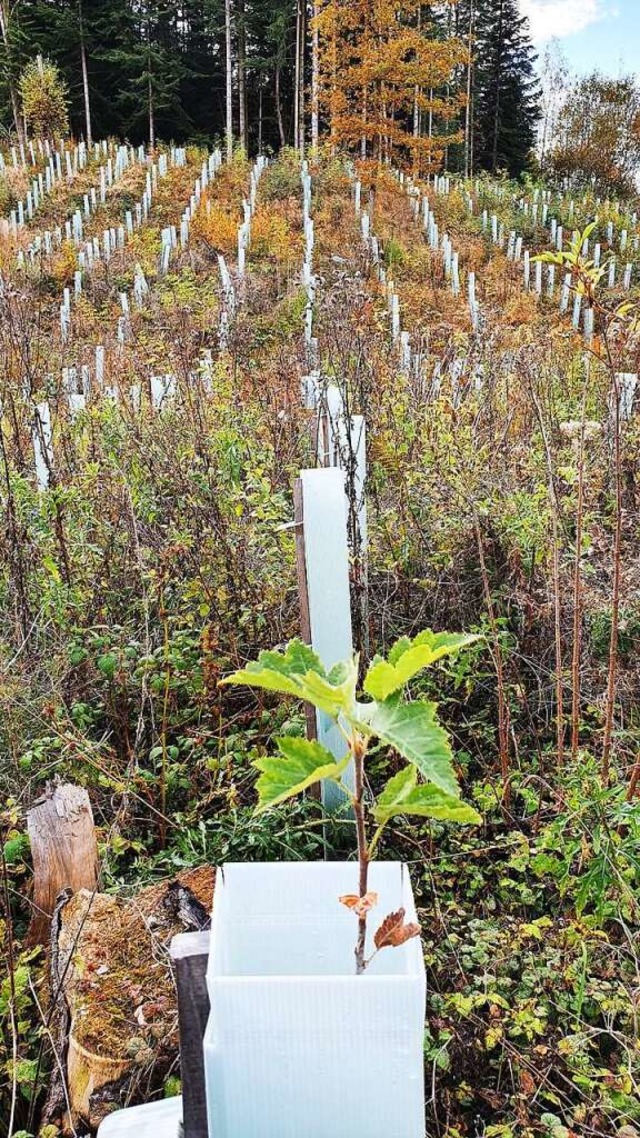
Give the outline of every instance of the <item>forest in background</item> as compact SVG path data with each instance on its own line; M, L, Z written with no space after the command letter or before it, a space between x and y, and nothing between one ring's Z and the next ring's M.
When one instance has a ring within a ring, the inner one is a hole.
M88 140L113 135L138 143L153 136L202 142L225 136L231 118L233 131L247 151L303 144L306 121L308 137L317 136L318 120L326 116L337 85L344 89L350 77L362 88L363 68L372 82L378 67L392 83L399 79L391 54L379 53L383 38L390 53L399 39L414 33L415 105L402 109L411 133L428 139L451 169L506 169L517 176L529 164L541 110L534 48L516 0L472 0L430 5L410 0L400 6L320 0L308 5L299 0L188 0L178 5L163 0L2 0L0 7L0 124L20 134L23 129L18 90L20 76L28 61L41 54L57 64L69 91L71 129ZM341 45L340 71L331 71L331 53L322 51L322 39L331 40L330 23L337 24Z
M360 157L376 157L376 134L396 131L394 159L431 174L443 163L450 171L471 175L484 171L569 176L594 181L607 192L632 191L640 154L640 97L634 76L572 75L554 42L539 59L517 0L467 0L430 4L406 0L401 5L337 0L186 0L178 5L158 0L0 0L0 132L20 138L30 130L21 102L20 83L26 69L38 56L51 61L58 70L69 109L68 125L74 136L91 139L111 136L137 143L165 138L201 144L225 139L228 150L236 139L247 153L270 152L291 144L301 150L328 134L333 144L348 145Z
M225 135L229 102L233 101L233 132L248 151L301 143L306 112L312 118L317 97L321 116L332 98L337 76L322 72L322 38L331 39L330 21L338 21L342 62L350 52L349 67L378 67L381 39L390 43L413 32L426 47L428 59L413 55L426 86L409 110L411 130L431 139L454 140L450 156L454 166L470 159L456 137L472 135L477 168L505 167L519 173L531 152L538 113L535 55L516 0L462 0L457 4L342 4L334 0L306 5L300 0L189 0L177 6L162 0L114 0L107 5L98 0L3 0L1 114L5 127L21 128L14 91L25 63L39 53L57 63L69 89L72 131L88 138L115 135L140 143L151 135L201 142ZM227 89L228 57L233 80L232 94ZM474 108L471 118L462 103ZM357 35L360 22L366 35Z

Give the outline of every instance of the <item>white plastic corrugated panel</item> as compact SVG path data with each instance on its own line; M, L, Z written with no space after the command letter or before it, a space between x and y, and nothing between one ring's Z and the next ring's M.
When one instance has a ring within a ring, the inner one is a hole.
M347 509L343 474L337 467L301 470L304 522L305 554L312 646L327 669L349 658L353 652L347 532ZM336 757L342 760L347 750L343 735L339 728L325 713L317 711L318 740ZM324 804L330 811L344 806L344 796L332 783L324 783L322 790ZM348 786L353 786L353 774L350 766L342 777Z
M98 1138L180 1138L182 1131L182 1097L178 1096L154 1103L131 1107L114 1113L106 1118L99 1127Z
M421 943L415 938L400 948L380 951L363 976L356 976L354 953L358 919L338 901L341 894L357 892L357 865L353 863L228 864L218 873L207 981L212 1008L204 1043L210 1138L389 1138L424 1138L423 1037L426 985ZM370 915L367 954L372 955L374 931L388 913L404 907L408 921L417 919L408 872L400 863L372 863L369 887L379 894L379 904Z

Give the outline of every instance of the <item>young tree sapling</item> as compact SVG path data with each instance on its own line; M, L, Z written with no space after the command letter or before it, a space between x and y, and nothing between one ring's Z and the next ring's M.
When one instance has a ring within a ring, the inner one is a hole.
M379 898L367 889L369 866L386 826L394 817L411 815L451 822L477 824L481 819L475 810L461 800L449 736L438 720L436 703L407 697L409 681L438 660L462 650L478 637L425 630L412 639L404 637L395 643L386 659L378 656L371 663L362 685L366 701L357 694L358 660L356 656L327 670L315 652L299 640L291 641L284 651L262 651L256 661L224 679L223 684L242 684L296 697L309 703L333 719L346 741L346 755L339 760L317 741L291 737L277 738L278 756L257 759L254 765L260 773L257 784L259 813L281 803L325 779L340 787L353 809L356 826L359 867L359 894L340 897L340 901L353 911L359 921L355 953L357 974L363 974L374 955L383 948L399 945L421 932L418 925L405 923L404 909L386 916L374 936L375 953L366 959L367 916ZM393 775L375 801L365 791L365 766L368 749L376 739L406 759L408 763ZM352 760L354 771L353 790L345 784L343 777Z

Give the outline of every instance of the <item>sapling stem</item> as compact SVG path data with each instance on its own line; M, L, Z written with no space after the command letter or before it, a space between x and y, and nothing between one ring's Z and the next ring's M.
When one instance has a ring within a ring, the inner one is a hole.
M365 897L368 887L369 853L367 843L364 798L364 759L366 751L366 743L361 736L355 734L349 742L354 762L354 776L355 793L353 802L356 824L359 866L359 898ZM363 974L366 968L365 953L367 922L367 915L365 911L358 919L358 934L355 952L357 976Z
M582 579L581 564L584 516L585 476L585 427L587 394L590 378L590 358L587 356L587 366L582 395L578 463L578 484L577 491L573 602L572 690L571 741L571 754L572 762L576 763L578 755L580 730L580 670L582 627Z

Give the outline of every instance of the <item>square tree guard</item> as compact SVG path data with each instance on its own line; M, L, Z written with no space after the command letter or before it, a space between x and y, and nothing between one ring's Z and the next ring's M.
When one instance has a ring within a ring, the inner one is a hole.
M424 1138L424 1074L423 1045L426 981L420 938L380 951L363 976L355 976L356 916L338 902L339 895L359 892L357 863L230 863L218 871L207 978L211 1011L204 1042L210 1138ZM386 915L404 906L407 921L417 920L408 870L400 863L373 862L370 868L369 889L379 893L379 904L368 917L367 957L374 953L373 934Z

